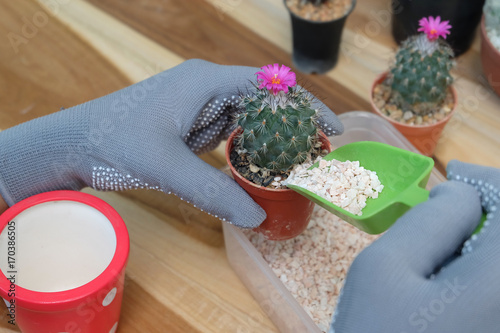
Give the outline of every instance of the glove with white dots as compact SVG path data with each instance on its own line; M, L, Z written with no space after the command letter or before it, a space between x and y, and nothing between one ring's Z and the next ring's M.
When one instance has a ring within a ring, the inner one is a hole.
M203 162L197 155L214 149L234 129L231 114L237 111L239 92L249 90L258 68L237 66L223 66L200 60L189 60L180 65L156 75L146 80L101 98L33 120L6 130L0 133L0 193L9 205L35 194L52 190L70 189L77 190L87 186L100 190L120 190L140 188L153 189L175 194L199 208L223 220L245 228L257 227L265 218L265 212L230 178L215 168ZM321 111L320 124L327 135L342 134L343 126L333 113L318 101Z

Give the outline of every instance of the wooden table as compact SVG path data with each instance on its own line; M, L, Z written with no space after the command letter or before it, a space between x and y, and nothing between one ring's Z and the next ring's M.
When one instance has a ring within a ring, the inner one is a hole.
M0 2L0 130L25 121L101 96L141 80L190 58L201 58L218 63L256 66L277 62L290 65L291 37L289 18L281 0L145 0L139 1L107 0L18 0ZM118 332L218 332L278 332L228 265L220 222L172 196L148 192L100 193L88 191L106 200L118 210L127 223L131 238L131 252L127 273L122 315ZM341 58L336 68L323 76L299 75L299 79L309 84L314 92L336 113L358 110L369 110L368 90L375 76L387 68L396 46L390 34L389 0L358 0L358 5L348 20L343 37ZM454 73L460 101L458 112L446 129L435 153L435 160L442 169L452 159L500 167L500 100L485 83L479 58L480 38L476 38L471 50L457 59L457 68ZM203 156L204 160L219 168L225 164L220 146L216 151ZM0 332L17 332L18 328L8 325L4 312L0 322Z

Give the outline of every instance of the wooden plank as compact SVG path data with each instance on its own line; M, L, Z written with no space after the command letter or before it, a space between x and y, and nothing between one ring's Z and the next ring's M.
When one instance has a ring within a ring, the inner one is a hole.
M221 16L221 12L216 9L209 3L203 0L179 1L169 1L153 0L146 2L125 2L117 0L88 0L92 3L171 51L186 59L193 58L200 58L221 64L254 66L259 68L265 64L275 62L283 63L291 66L291 60L289 54L271 42L262 38L229 16ZM325 76L299 74L299 80L320 98L336 113L340 113L352 110L365 109L369 106L365 101L357 98L355 93ZM257 17L249 17L256 26L267 20L261 20Z
M117 71L109 61L97 54L76 35L65 29L63 25L35 2L27 0L1 1L0 6L0 35L3 36L0 43L0 98L0 130L37 117L93 99L127 86L130 82L121 72Z
M131 239L131 249L126 278L131 282L131 292L137 295L124 299L127 304L121 317L130 316L137 318L142 315L143 310L154 318L158 316L158 312L174 318L170 324L165 318L149 322L140 319L142 330L129 330L129 325L122 325L128 328L123 332L171 332L164 327L173 327L173 332L182 332L182 328L189 332L235 332L240 331L276 332L275 328L259 307L227 263L224 247L220 244L214 244L207 240L194 240L189 232L176 228L174 218L153 212L142 204L124 198L116 193L107 193L90 190L84 191L98 196L113 206L125 220ZM149 298L155 306L144 306ZM138 300L141 296L146 300Z
M18 55L7 39L0 43L1 98L0 126L4 128L25 120L85 101L115 90L177 64L187 58L197 57L220 63L256 66L272 62L290 63L291 40L288 15L281 0L207 1L200 0L180 1L149 0L144 2L109 0L84 2L80 0L60 1L60 5L42 7L33 0L0 3L0 32L7 36L11 31L22 35L23 17L32 18L38 13L49 12L47 21L27 43L20 43ZM154 192L125 192L127 198L113 193L96 193L115 207L125 219L132 236L132 252L129 264L124 305L119 332L277 332L226 262L219 221L170 196ZM387 9L387 0L359 0L357 8L348 21L343 40L344 51L336 69L324 76L302 76L302 80L309 83L315 93L337 113L357 109L368 109L368 88L374 76L386 68L394 51L394 43L389 34L389 24L381 25L379 34L369 32L371 22L378 22L374 15ZM443 167L449 159L456 157L482 164L500 165L498 150L499 99L482 88L477 40L471 51L458 59L457 84L464 102L454 124L448 128L437 152L437 163ZM215 153L203 157L217 166L224 165L221 145ZM0 331L10 332L8 323L1 322ZM36 101L33 107L27 101Z
M123 218L130 233L131 250L126 272L125 291L119 328L120 333L139 332L206 333L261 332L265 333L278 332L274 326L260 308L228 264L223 243L213 243L210 233L199 234L197 239L189 230L178 228L176 218L162 214L141 203L125 198L117 193L101 192L87 189L83 191L99 197L114 207ZM18 328L13 328L7 323L5 306L0 314L0 332L18 332Z
M52 15L92 47L100 54L106 58L132 82L136 83L164 70L180 64L184 59L150 39L144 36L120 21L84 1L70 1L56 8L49 2L41 0L37 0L42 7Z

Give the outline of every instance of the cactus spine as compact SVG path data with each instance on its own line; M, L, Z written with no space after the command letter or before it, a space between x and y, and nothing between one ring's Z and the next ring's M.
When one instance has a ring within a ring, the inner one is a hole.
M262 168L280 172L288 172L295 164L299 164L310 158L312 153L317 150L318 134L316 123L319 111L312 108L313 96L302 88L294 87L288 87L288 93L280 92L275 96L266 89L256 88L256 92L250 96L242 96L240 105L242 110L236 117L237 124L243 129L236 142L236 148L246 154L248 161Z
M390 75L393 97L401 106L406 109L410 108L417 114L423 115L429 112L445 99L449 86L454 82L449 70L454 66L453 57L453 50L442 40L437 40L433 41L429 40L425 34L411 37L403 43L396 54L396 60Z

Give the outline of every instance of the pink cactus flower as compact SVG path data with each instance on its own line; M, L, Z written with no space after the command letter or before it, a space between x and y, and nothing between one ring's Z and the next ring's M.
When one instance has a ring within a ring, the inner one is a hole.
M261 68L262 71L257 72L257 78L259 85L259 89L266 87L273 95L277 95L279 91L288 92L288 87L292 87L296 85L296 76L294 72L291 72L290 68L284 65L281 65L281 69L277 63L273 65L268 65Z
M417 30L426 33L429 40L433 41L437 40L440 36L446 39L447 35L450 34L449 28L450 29L453 27L449 23L449 21L441 21L440 15L435 18L430 15L428 18L424 17L419 22L420 28Z

